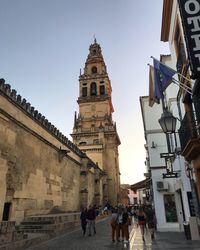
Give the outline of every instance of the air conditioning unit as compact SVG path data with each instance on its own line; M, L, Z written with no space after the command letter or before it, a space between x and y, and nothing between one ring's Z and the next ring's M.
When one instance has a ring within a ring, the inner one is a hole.
M169 187L169 186L168 182L164 181L158 181L157 183L156 181L156 186L158 191L167 191Z

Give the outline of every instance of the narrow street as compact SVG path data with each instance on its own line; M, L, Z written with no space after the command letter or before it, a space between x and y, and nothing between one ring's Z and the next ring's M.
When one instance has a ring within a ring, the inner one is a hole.
M183 233L157 233L153 242L151 241L150 236L148 231L145 232L145 242L142 241L142 239L139 228L136 227L136 225L131 226L130 231L130 243L128 247L124 246L123 242L116 243L112 243L111 238L111 229L109 224L108 219L96 223L97 234L90 237L86 236L82 236L81 230L77 229L69 233L60 236L42 243L38 245L28 248L30 250L57 250L95 250L118 249L128 249L132 250L153 249L157 250L160 249L175 249L180 250L184 249L199 250L200 248L200 241L190 241L186 240Z

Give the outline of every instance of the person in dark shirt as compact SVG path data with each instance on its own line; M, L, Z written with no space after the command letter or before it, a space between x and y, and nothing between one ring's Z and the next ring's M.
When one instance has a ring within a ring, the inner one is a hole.
M149 230L151 235L151 237L152 241L155 237L154 235L156 226L156 218L154 209L149 205L146 209L145 212L146 216L146 220L148 227Z
M80 216L82 231L83 231L83 235L85 235L86 231L87 223L87 208L83 208Z
M89 207L89 208L87 212L87 216L88 228L88 232L89 232L88 236L91 236L91 229L92 227L95 235L96 233L95 222L96 216L96 212L94 207L90 206Z

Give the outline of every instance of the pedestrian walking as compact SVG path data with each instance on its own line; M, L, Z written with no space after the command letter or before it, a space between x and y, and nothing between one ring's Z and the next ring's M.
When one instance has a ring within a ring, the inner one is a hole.
M125 208L127 207L124 208L123 217L123 226L124 236L127 244L129 240L129 226L131 225L132 221L132 219L128 212L129 211Z
M146 215L142 207L140 207L138 211L137 220L138 218L138 224L140 227L141 232L143 241L145 240L144 237L144 231L146 220Z
M155 212L151 205L147 206L147 207L145 211L146 217L146 221L149 231L151 235L151 237L152 241L155 237L156 220Z
M125 208L121 207L120 206L118 210L117 221L116 219L117 223L116 231L117 237L117 241L120 242L120 234L122 238L122 241L124 241L124 237L127 243L129 239L128 224L128 219L129 217L127 212Z
M95 221L96 217L96 213L95 208L90 205L88 210L87 213L88 230L88 234L89 232L88 236L91 236L91 229L93 229L94 234L96 234Z
M118 210L117 218L116 223L117 221L116 226L116 239L119 243L120 241L120 235L122 236L122 240L124 239L124 235L123 224L123 208L121 207L119 207Z
M81 212L80 218L81 222L82 232L83 230L83 236L85 236L87 224L87 208L83 208Z
M110 223L112 230L112 242L115 242L115 237L117 241L117 234L116 236L117 229L116 231L117 227L117 218L118 214L117 212L117 208L114 208L111 210Z

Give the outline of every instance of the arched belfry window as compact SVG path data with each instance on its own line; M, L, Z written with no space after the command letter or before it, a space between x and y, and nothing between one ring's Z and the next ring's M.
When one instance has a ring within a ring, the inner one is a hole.
M87 87L83 87L82 90L82 96L85 97L87 96Z
M106 86L102 85L100 87L100 95L105 95L105 87Z
M97 67L95 66L93 66L91 70L92 72L92 74L96 74L97 72Z
M90 86L90 95L92 96L97 95L97 87L95 82L92 82Z

